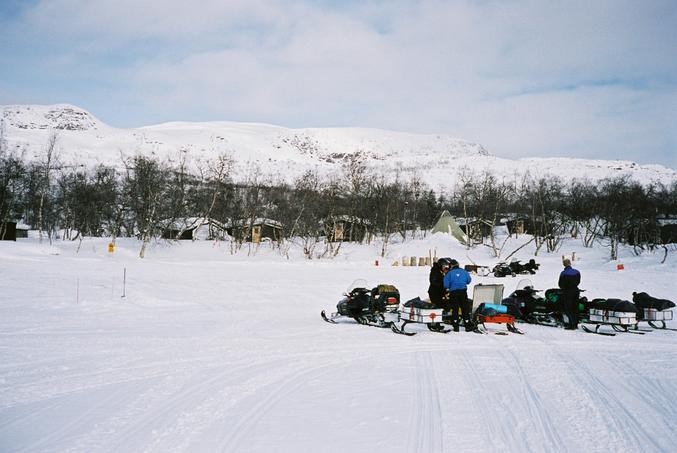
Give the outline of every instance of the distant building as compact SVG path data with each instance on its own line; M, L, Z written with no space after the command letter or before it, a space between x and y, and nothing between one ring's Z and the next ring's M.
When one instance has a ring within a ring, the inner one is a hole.
M0 240L7 240L16 241L17 236L16 235L16 222L5 222L0 224Z
M284 237L283 232L283 226L280 222L266 218L257 218L255 219L243 219L232 222L226 225L226 231L232 236L243 240L247 242L258 243L267 238L273 241L279 241Z
M161 237L170 240L194 240L201 239L205 240L220 239L226 237L226 228L219 222L213 219L192 217L190 218L179 219L172 221L165 221L165 226L163 227Z
M370 221L354 216L342 215L330 216L323 221L323 225L326 237L331 242L363 242L370 229Z
M0 222L0 240L8 240L15 241L20 238L28 238L28 232L30 228L29 226L22 223L13 222L12 220L7 222Z
M661 243L666 244L677 243L677 216L665 216L657 219L658 227L659 225Z

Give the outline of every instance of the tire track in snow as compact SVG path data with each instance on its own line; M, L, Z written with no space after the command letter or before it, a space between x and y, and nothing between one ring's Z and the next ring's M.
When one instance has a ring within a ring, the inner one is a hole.
M483 424L483 428L487 428L488 434L487 439L493 440L498 439L499 446L494 445L494 451L519 451L524 450L522 440L514 437L514 431L509 429L507 425L501 421L495 423L495 406L487 404L487 400L484 393L478 390L478 388L483 388L482 382L483 380L482 376L478 371L474 363L476 357L472 355L470 351L464 349L459 351L463 358L462 362L467 372L471 377L471 381L469 385L470 393L475 404L472 406L480 408L480 419Z
M647 397L642 399L650 408L654 409L654 405L658 404L662 409L666 411L669 419L673 420L677 419L677 402L668 396L668 390L659 385L650 378L643 378L640 385L632 384L627 380L621 380L621 384L625 385L635 393ZM606 359L607 363L619 371L627 369L635 376L643 376L638 370L629 363L624 363L622 368L616 362ZM647 402L652 400L653 404Z
M88 445L73 450L75 451L91 451L104 448L111 451L140 451L143 442L150 444L145 437L148 433L155 434L172 421L175 414L180 414L196 405L196 401L210 396L229 382L241 382L238 377L243 380L252 375L258 370L263 370L271 366L271 362L264 362L239 366L224 365L215 369L207 370L201 369L191 373L188 382L175 378L140 395L128 409L126 413L113 416L108 425L99 427L106 433L116 435L111 441L104 444L101 439L102 433L90 433L90 437L96 446ZM205 378L206 371L213 373L211 377ZM193 378L196 374L200 375L196 382Z
M77 432L77 429L81 423L89 419L92 414L99 410L100 405L92 405L80 412L77 417L70 419L69 422L48 434L48 435L39 439L32 443L21 448L25 451L40 451L56 444L58 445L63 438L67 437L70 431ZM117 399L125 394L128 389L118 389L110 394L104 399L97 401L97 404L104 404ZM41 415L43 411L41 411L37 414L29 414L28 420ZM50 408L55 407L56 403L48 407Z
M251 432L270 410L282 400L302 387L310 376L318 377L331 372L339 362L331 361L321 365L308 368L292 373L265 386L265 393L256 391L257 401L242 414L238 415L237 420L230 428L230 433L221 441L217 450L230 453L240 451L244 441L252 438Z
M408 424L409 428L407 436L407 452L417 452L421 453L436 452L443 452L441 412L438 389L438 383L434 375L434 364L430 351L412 352L414 368L414 408Z
M530 383L519 360L519 356L514 350L514 346L510 345L502 349L509 353L512 358L513 369L515 369L519 380L524 398L523 401L531 420L537 423L541 433L545 436L543 440L546 444L538 446L534 451L549 451L558 452L567 450L566 446L560 437L557 428L550 417L546 407L544 406L538 393Z
M610 387L618 389L623 389L622 380L617 379L613 382L602 382L590 369L583 361L572 364L569 359L563 358L563 360L567 360L571 367L573 373L580 377L583 382L589 382L593 385L586 385L584 388L593 390L587 390L588 395L594 400L600 403L596 405L607 414L606 419L613 423L616 431L623 437L629 437L633 444L633 448L627 448L639 451L646 451L647 444L651 444L655 451L668 451L655 441L653 434L645 429L633 413L614 393L609 390ZM619 419L618 414L623 414L623 424Z
M557 346L541 340L537 340L550 349L551 353L555 355L560 363L564 364L568 372L573 374L581 389L591 401L595 402L594 406L601 416L607 423L607 427L613 430L613 437L623 443L623 448L627 447L622 439L628 439L633 444L631 449L645 452L647 443L651 443L655 451L665 451L669 450L658 445L654 438L653 433L645 429L632 411L619 399L619 395L626 391L636 395L651 394L659 400L668 403L668 408L674 404L672 400L666 399L661 389L655 384L648 382L647 387L628 384L627 379L617 378L612 381L601 381L589 367L584 359L575 361L559 350ZM596 354L588 362L603 363L605 367L616 372L604 374L608 377L623 376L628 369L634 370L634 376L641 376L630 364L619 365L619 360L611 360L606 355ZM625 420L632 426L633 430L628 430L626 425L618 420L618 414L625 414ZM655 414L655 409L644 398L640 398ZM618 396L608 389L612 388L618 391ZM668 432L674 436L673 431ZM670 412L674 414L674 410Z

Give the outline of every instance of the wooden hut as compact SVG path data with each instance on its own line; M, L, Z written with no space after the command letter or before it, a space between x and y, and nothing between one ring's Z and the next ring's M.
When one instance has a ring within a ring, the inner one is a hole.
M325 234L329 241L334 242L362 242L369 231L370 224L366 219L362 219L355 216L342 215L328 217L323 223Z
M258 218L254 219L243 219L232 222L226 226L227 233L234 237L243 239L248 242L258 243L265 239L269 239L273 241L279 241L284 237L283 232L283 226L280 222L266 218Z
M661 243L666 244L677 243L677 216L665 216L657 220L659 226Z
M16 233L16 226L17 226L16 222L4 222L0 224L0 240L7 240L16 241L17 236Z
M167 224L163 227L161 238L171 240L190 240L205 239L210 240L223 238L226 233L226 228L219 222L213 219L193 217L164 222Z

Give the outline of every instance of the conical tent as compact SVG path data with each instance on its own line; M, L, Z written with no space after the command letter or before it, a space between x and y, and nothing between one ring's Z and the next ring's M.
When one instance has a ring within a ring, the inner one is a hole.
M451 235L455 238L460 242L464 244L466 243L466 239L465 234L448 211L445 210L441 215L438 221L433 227L431 231L432 233L441 232L446 233Z

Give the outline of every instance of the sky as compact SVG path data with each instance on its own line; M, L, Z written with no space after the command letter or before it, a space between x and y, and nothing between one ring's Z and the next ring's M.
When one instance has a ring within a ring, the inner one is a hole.
M289 127L369 127L417 133L445 134L480 143L494 155L509 158L550 156L630 160L677 167L677 0L514 0L439 1L267 0L145 0L0 0L0 104L39 104L70 103L86 109L102 121L116 127L136 127L171 121L238 121L268 123Z

